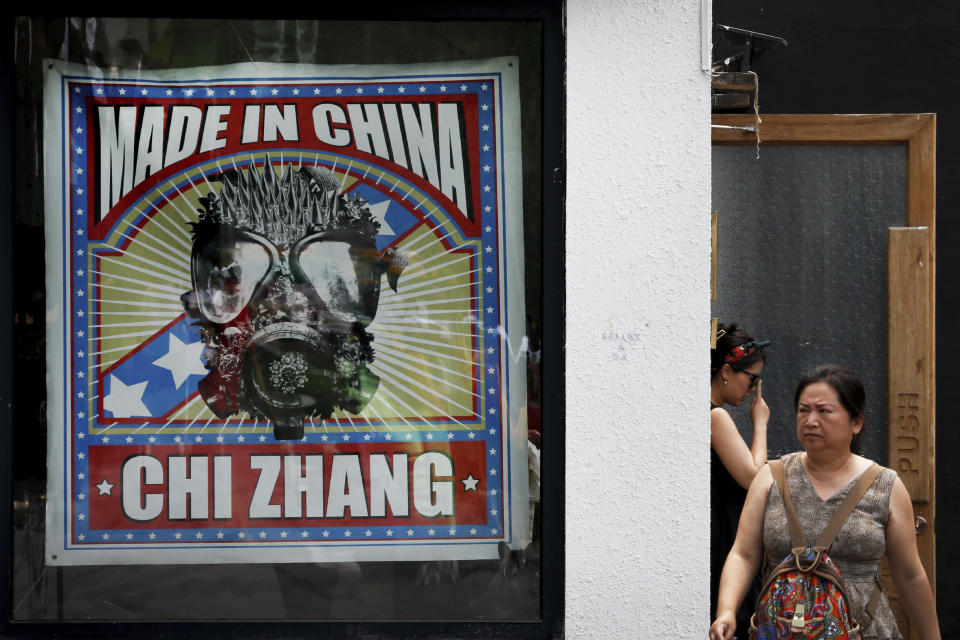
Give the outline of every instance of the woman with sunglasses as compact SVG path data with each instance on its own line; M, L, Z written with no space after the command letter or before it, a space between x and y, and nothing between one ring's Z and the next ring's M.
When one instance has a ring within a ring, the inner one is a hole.
M767 461L767 427L770 411L762 396L762 384L760 376L765 360L763 349L770 341L758 341L734 324L726 325L720 324L716 346L711 352L711 613L716 613L718 586L724 561L734 541L747 490L755 476ZM753 390L757 390L750 404L750 417L753 424L752 440L749 447L724 405L739 406ZM738 614L737 630L746 638L750 608L745 606ZM760 585L755 583L744 602L752 603Z

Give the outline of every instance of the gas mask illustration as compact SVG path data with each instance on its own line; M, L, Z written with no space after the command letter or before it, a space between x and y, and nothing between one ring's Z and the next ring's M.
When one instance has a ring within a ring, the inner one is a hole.
M224 183L220 193L199 198L203 208L193 226L191 265L192 290L180 296L188 317L198 325L205 346L202 358L209 372L198 384L198 391L208 406L220 419L246 411L255 420L272 422L277 440L300 439L304 432L304 419L328 419L337 408L356 414L372 399L380 380L366 365L374 360L373 337L366 329L376 315L383 275L394 292L406 261L398 251L378 252L375 240L380 225L362 199L340 194L340 181L334 173L323 167L285 168L279 177L268 161L262 171L254 167L222 173L211 179Z

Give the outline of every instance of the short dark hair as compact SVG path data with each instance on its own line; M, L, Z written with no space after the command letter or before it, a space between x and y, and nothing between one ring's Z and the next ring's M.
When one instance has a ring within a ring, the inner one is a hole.
M755 340L752 336L744 330L738 327L736 323L718 325L718 332L723 334L716 340L716 347L711 350L711 381L716 378L725 362L725 358L734 348ZM751 354L744 357L731 367L740 372L758 362L765 363L765 357L762 346Z
M860 380L851 370L835 365L822 365L809 372L800 379L795 391L793 403L795 414L798 408L799 399L804 389L809 385L820 382L828 384L837 394L839 402L849 414L852 420L865 415L866 397L864 386ZM859 454L862 429L860 433L856 434L851 441L851 451Z

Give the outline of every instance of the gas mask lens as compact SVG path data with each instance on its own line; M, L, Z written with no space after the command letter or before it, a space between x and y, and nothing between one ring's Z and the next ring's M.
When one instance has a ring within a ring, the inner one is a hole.
M272 249L248 234L236 230L221 228L213 237L195 249L192 261L193 277L199 306L204 316L212 322L227 323L237 317L251 299L258 285L269 273L275 261Z
M314 236L304 239L295 250L296 263L302 275L309 283L325 306L329 314L339 321L348 323L359 322L364 325L372 321L378 300L380 273L377 269L375 245L365 251L347 238Z

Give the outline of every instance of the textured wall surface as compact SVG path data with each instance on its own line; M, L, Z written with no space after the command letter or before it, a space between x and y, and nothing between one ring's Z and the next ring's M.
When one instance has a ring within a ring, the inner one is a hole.
M708 355L710 220L710 95L708 75L700 70L700 0L568 0L567 4L566 409L566 633L568 638L706 638L709 621L709 474Z

